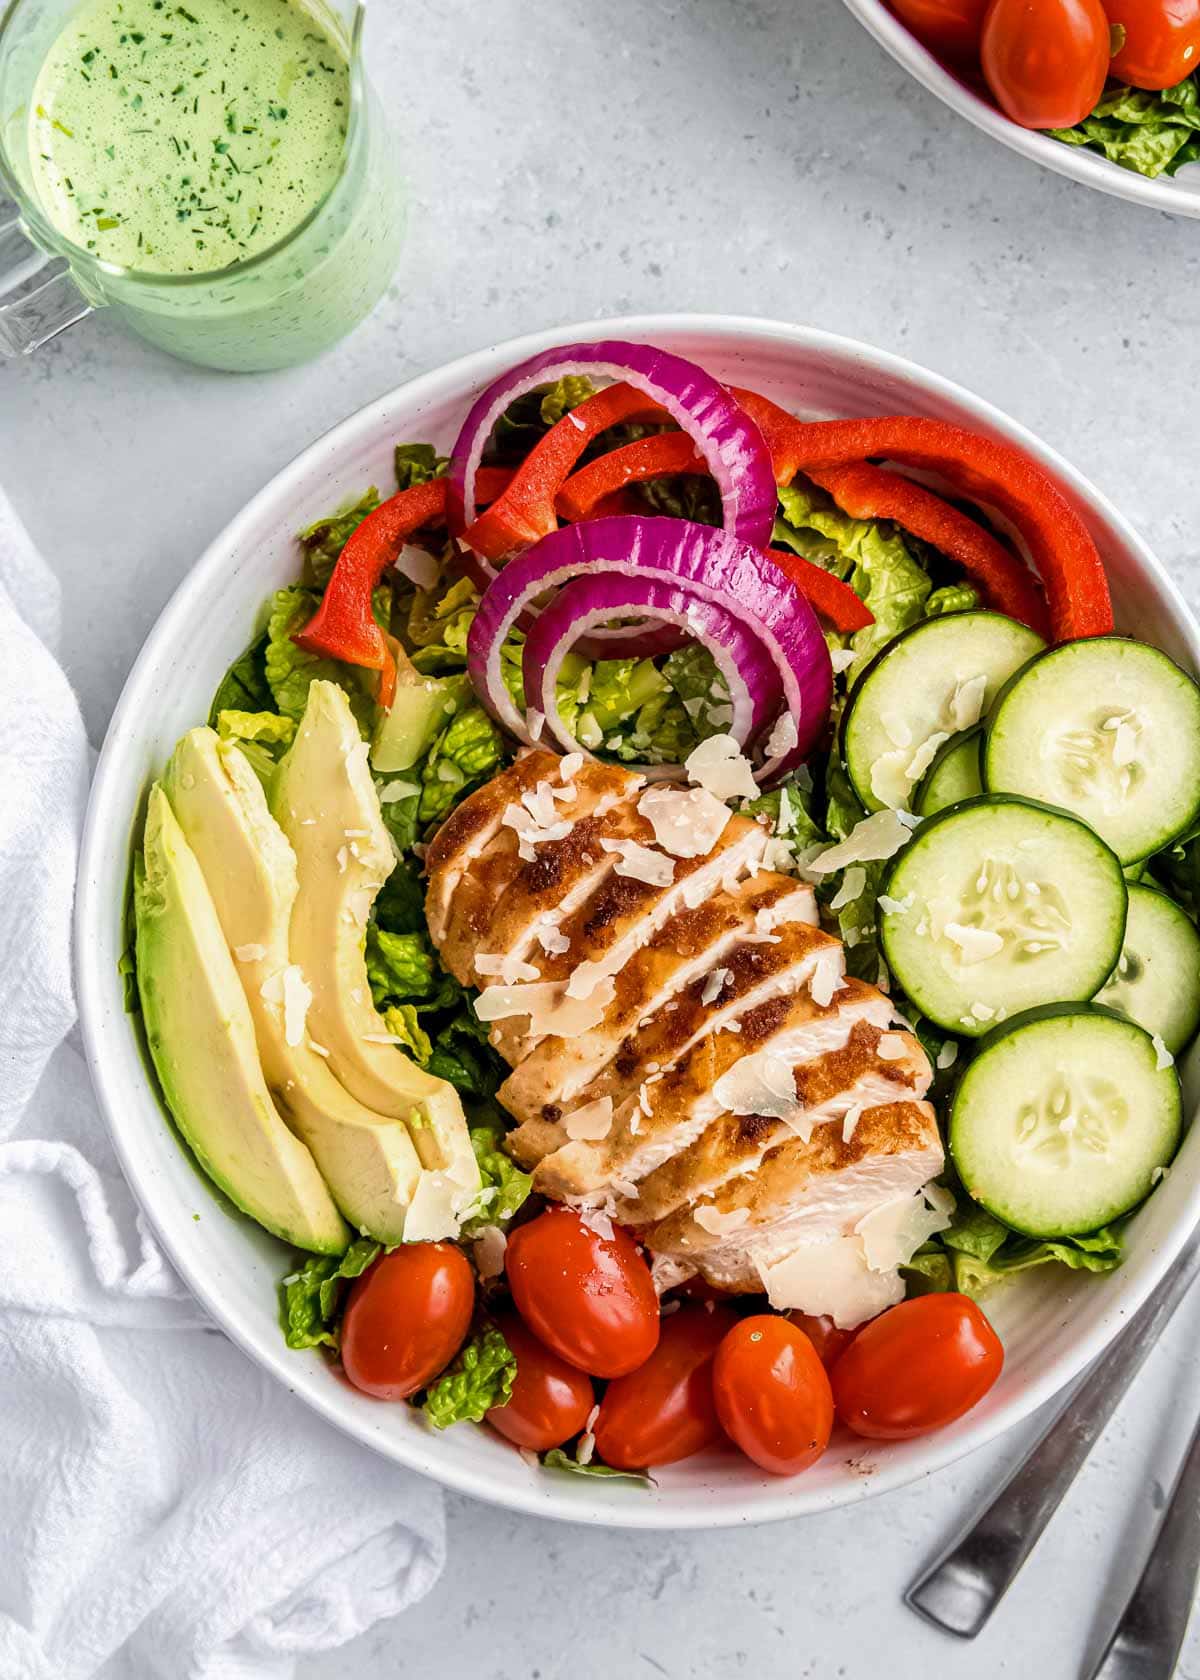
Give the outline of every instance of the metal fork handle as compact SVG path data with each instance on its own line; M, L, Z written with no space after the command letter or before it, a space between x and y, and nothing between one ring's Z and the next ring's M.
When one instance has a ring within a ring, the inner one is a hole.
M935 1625L966 1639L978 1634L1009 1588L1170 1318L1200 1270L1200 1235L1194 1235L1159 1285L1108 1350L1094 1364L1067 1397L1036 1442L1004 1480L981 1514L973 1514L905 1594L907 1605Z
M1175 1673L1192 1608L1200 1559L1200 1425L1198 1421L1143 1571L1106 1644L1097 1665L1089 1671L1088 1680L1169 1680Z

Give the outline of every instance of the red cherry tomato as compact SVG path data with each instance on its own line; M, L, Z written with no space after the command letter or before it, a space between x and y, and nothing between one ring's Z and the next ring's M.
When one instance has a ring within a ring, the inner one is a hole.
M1122 81L1153 92L1175 85L1200 66L1200 0L1102 0L1110 24L1124 31L1124 41L1111 62L1110 73Z
M552 1208L511 1233L506 1252L506 1271L516 1309L537 1337L568 1363L599 1377L618 1377L638 1368L653 1352L659 1333L659 1306L649 1269L629 1235L617 1226L611 1239L598 1235L572 1209Z
M487 1421L503 1436L520 1446L540 1452L562 1444L582 1431L594 1405L593 1385L587 1374L568 1364L538 1340L515 1313L509 1313L496 1322L518 1363L509 1402L486 1413Z
M1016 123L1031 129L1072 127L1096 106L1108 74L1111 31L1100 0L992 0L984 22L981 44L982 67L989 88L1004 112Z
M450 1243L407 1244L378 1258L353 1285L342 1324L341 1357L346 1376L354 1386L380 1399L403 1400L422 1388L447 1366L466 1338L474 1306L474 1273L461 1251Z
M804 1470L818 1458L827 1446L833 1422L833 1402L828 1376L807 1336L784 1318L772 1314L744 1318L729 1332L717 1353L713 1370L713 1390L718 1417L726 1432L750 1459L772 1474L790 1476Z
M989 0L890 0L891 9L917 39L937 56L959 64L978 63L981 32Z
M683 1309L663 1319L658 1345L643 1366L608 1385L594 1429L598 1458L617 1469L641 1469L677 1462L724 1440L712 1393L712 1363L719 1344L738 1319L727 1307Z
M988 1392L1001 1372L1004 1357L1001 1343L983 1313L969 1298L953 1292L931 1294L902 1302L862 1328L831 1374L838 1415L858 1434L877 1439L905 1439L939 1429L965 1414Z
M826 1315L812 1316L797 1310L792 1310L784 1314L788 1321L799 1329L807 1336L827 1372L854 1339L855 1331L838 1329L832 1318Z

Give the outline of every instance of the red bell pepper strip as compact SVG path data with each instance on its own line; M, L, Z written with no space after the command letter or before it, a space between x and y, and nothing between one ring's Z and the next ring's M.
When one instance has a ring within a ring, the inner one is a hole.
M765 552L820 615L826 619L839 633L850 634L873 623L874 616L850 585L822 567L788 550L769 547Z
M961 564L969 579L980 587L989 606L1029 626L1044 638L1049 634L1048 606L1031 571L976 521L922 485L862 461L856 465L808 471L810 479L831 494L838 506L854 520L889 519Z
M557 512L565 521L576 522L594 517L602 499L631 485L669 474L706 475L710 469L686 432L675 431L651 436L635 441L599 457L572 475L561 488L556 499Z
M1046 473L1021 450L941 421L911 416L887 416L851 420L803 422L754 392L733 388L732 393L759 427L771 453L778 483L789 483L798 471L811 473L880 458L942 475L957 492L1005 515L1024 541L1047 594L1051 634L1058 641L1111 632L1113 625L1111 602L1102 562L1082 519Z
M500 561L557 529L555 498L578 459L593 440L612 425L633 419L662 418L662 413L645 394L623 383L602 389L569 412L540 439L517 470L507 490L461 534L461 539L477 554L490 561Z
M396 663L372 611L372 595L387 568L395 561L405 540L415 532L445 522L447 481L437 477L399 492L371 512L356 528L342 550L317 611L305 627L291 638L307 651L380 672L378 702L387 709L395 698ZM481 500L489 500L504 491L513 476L507 469L480 470L478 485Z

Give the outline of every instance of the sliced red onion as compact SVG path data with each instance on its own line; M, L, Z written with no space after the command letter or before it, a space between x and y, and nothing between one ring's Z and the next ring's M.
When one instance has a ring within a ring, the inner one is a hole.
M762 644L771 659L796 731L794 744L786 727L780 733L789 742L756 772L763 782L803 762L822 733L832 697L832 671L828 651L814 611L765 554L721 531L675 518L622 516L568 526L551 533L509 563L485 592L469 632L467 651L471 678L484 704L501 723L522 741L530 741L524 721L503 683L500 655L501 644L526 607L545 593L576 578L593 583L612 575L674 584L697 602L717 605ZM588 617L593 602L585 591L573 597L575 610ZM754 683L762 682L756 665Z
M475 479L488 441L500 417L513 401L539 386L572 375L597 376L628 384L648 395L694 440L718 486L728 532L749 543L765 547L773 530L777 493L770 454L758 429L727 390L698 365L653 346L620 340L553 347L517 365L487 387L472 406L451 453L448 479L447 514L450 531L459 537L476 516Z
M544 712L546 728L567 752L587 749L562 722L557 707L557 680L565 656L581 633L614 617L636 613L675 626L708 649L728 688L732 716L727 730L743 748L780 714L782 691L778 670L758 634L714 602L700 599L686 586L665 578L626 575L616 570L579 578L562 588L531 629L524 646L523 669L526 700ZM663 775L664 766L630 766L651 775ZM677 774L677 766L669 765L664 773Z

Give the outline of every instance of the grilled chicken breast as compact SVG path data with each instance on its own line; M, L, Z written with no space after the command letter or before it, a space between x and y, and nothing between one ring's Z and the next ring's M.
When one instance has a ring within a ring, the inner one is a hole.
M846 1316L900 1287L895 1267L875 1266L888 1245L859 1233L886 1206L890 1225L905 1225L907 1205L943 1167L942 1148L933 1111L922 1100L933 1075L919 1042L897 1026L886 994L846 975L842 942L820 928L811 887L762 868L767 832L751 820L703 807L704 825L689 839L692 794L675 789L676 807L636 776L617 767L535 750L462 804L435 838L428 855L430 926L447 966L465 984L483 987L476 1009L512 1069L499 1096L518 1122L506 1145L543 1193L632 1227L672 1277L699 1272L723 1288L757 1292L785 1274L815 1301L829 1295L832 1270L853 1277Z

